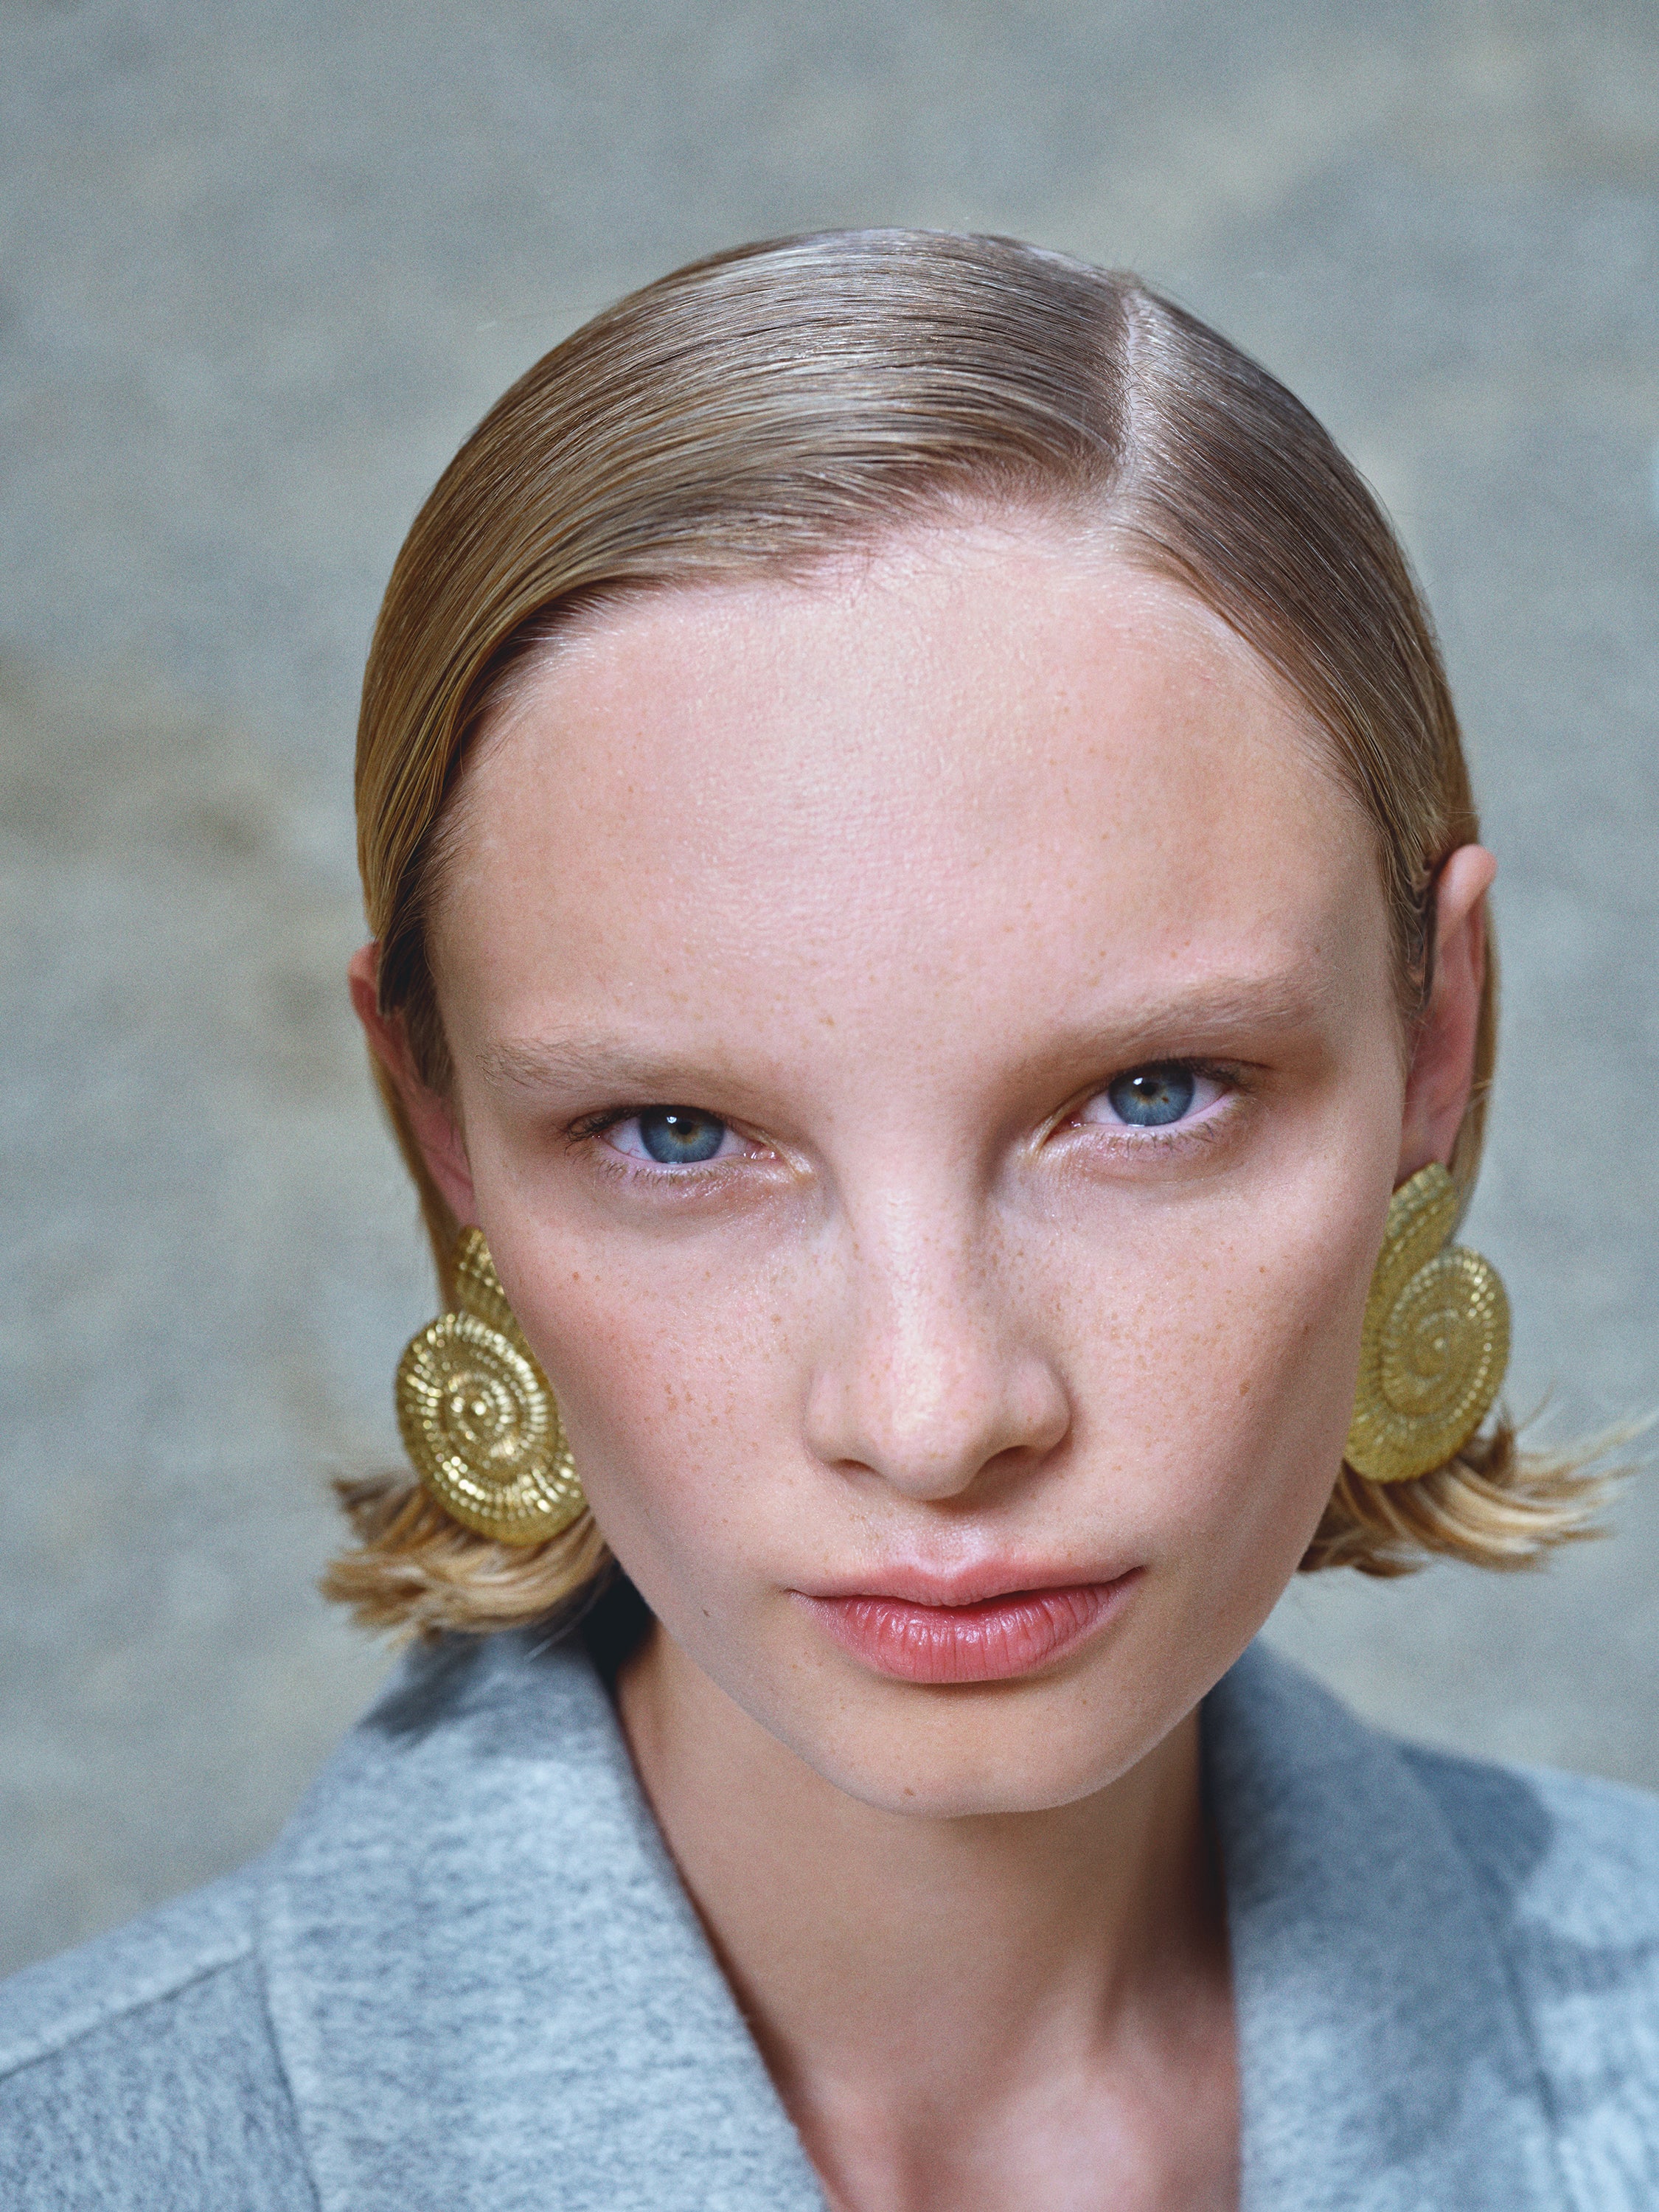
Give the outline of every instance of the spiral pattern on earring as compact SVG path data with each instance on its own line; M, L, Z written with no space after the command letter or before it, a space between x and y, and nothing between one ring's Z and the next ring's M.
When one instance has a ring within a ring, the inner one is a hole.
M586 1508L554 1395L512 1316L481 1232L472 1229L463 1238L455 1265L459 1310L443 1314L413 1337L399 1362L396 1386L398 1418L405 1448L422 1484L452 1516L476 1532L515 1546L540 1542L566 1528Z
M1395 1194L1363 1323L1360 1375L1344 1459L1355 1472L1378 1484L1413 1480L1446 1463L1473 1436L1495 1399L1507 1366L1510 1342L1510 1310L1501 1279L1483 1256L1462 1247L1444 1248L1457 1213L1456 1191L1444 1167L1432 1163Z

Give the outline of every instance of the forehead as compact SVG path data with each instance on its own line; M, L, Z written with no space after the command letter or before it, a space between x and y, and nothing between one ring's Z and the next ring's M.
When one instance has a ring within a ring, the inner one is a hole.
M1244 643L1176 586L1040 531L983 527L909 539L797 581L765 580L667 591L608 610L563 635L503 705L468 769L436 923L441 978L466 970L497 996L512 989L693 995L713 982L792 1000L832 979L847 1002L890 999L904 976L938 990L1015 964L1061 969L1070 988L1121 967L1285 959L1368 899L1371 840L1304 713Z

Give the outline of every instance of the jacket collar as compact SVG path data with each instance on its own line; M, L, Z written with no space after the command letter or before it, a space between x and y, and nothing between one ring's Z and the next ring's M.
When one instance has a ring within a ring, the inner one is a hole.
M449 1643L410 1662L331 1764L276 1853L264 1894L261 1944L273 2021L323 2212L461 2212L694 2204L717 2212L822 2212L820 2191L644 1803L607 1697L583 1651L514 1634ZM1561 2203L1536 2065L1474 1875L1436 1804L1401 1753L1296 1670L1255 1647L1213 1692L1205 1709L1207 1780L1225 1866L1243 2101L1246 2212L1414 2212L1420 2207L1529 2212Z
M288 2073L321 2212L465 2212L696 2206L720 2212L823 2212L819 2189L643 1802L605 1692L580 1647L546 1648L515 1634L449 1643L410 1663L331 1764L276 1854L262 1937L272 2024Z
M1308 1676L1255 1644L1206 1701L1206 1776L1224 1860L1240 2055L1246 2212L1358 2211L1541 2212L1567 2201L1556 2164L1547 2094L1492 1917L1492 1899L1407 1751L1370 1729Z

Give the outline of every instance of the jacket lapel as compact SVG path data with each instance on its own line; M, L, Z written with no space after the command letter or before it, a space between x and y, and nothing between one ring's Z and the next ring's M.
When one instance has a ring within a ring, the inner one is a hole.
M273 1858L262 1935L270 2007L323 2212L464 2212L695 2206L714 2212L823 2212L820 2191L662 1845L600 1684L580 1648L543 1649L519 1635L449 1643L411 1662L327 1769Z
M1243 2104L1244 2212L1531 2212L1567 2202L1554 2157L1546 2093L1476 1877L1436 1803L1397 1750L1306 1677L1258 1644L1247 1653L1206 1703L1207 1779L1224 1863Z
M582 1650L516 1635L451 1642L413 1659L331 1764L270 1861L261 1939L270 2010L323 2212L615 2212L617 2206L696 2206L708 2212L822 2212L823 2197L645 1806L606 1696ZM1540 2212L1562 2204L1543 2088L1480 1888L1435 1802L1397 1751L1297 1671L1255 1646L1206 1703L1206 1776L1224 1859L1244 2113L1244 2212Z

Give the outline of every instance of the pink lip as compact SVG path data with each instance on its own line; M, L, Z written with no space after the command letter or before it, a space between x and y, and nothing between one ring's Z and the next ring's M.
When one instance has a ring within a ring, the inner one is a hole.
M1139 1575L1135 1570L1112 1581L1009 1589L965 1602L922 1601L893 1594L858 1592L818 1597L797 1593L836 1642L878 1671L894 1679L925 1684L957 1684L1007 1680L1026 1674L1070 1653L1115 1612Z

